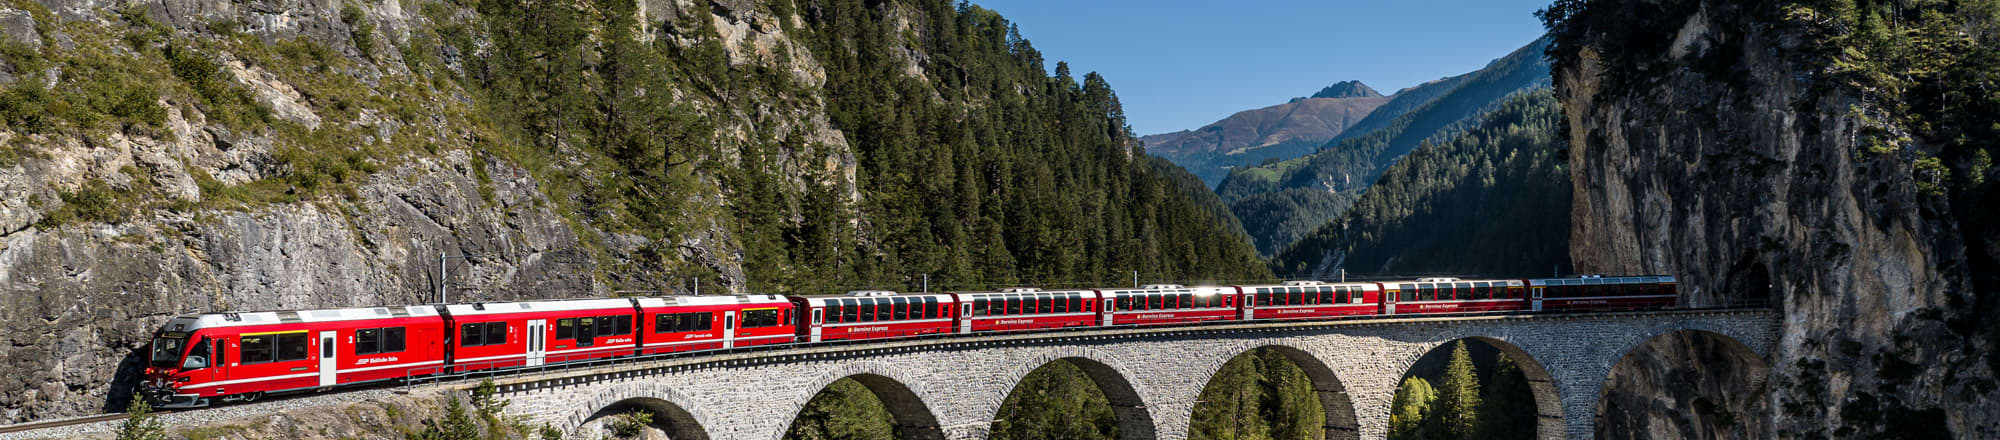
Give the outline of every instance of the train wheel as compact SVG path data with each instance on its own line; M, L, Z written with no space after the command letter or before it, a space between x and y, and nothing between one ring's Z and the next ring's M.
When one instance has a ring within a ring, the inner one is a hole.
M254 392L243 395L241 401L245 403L255 402L263 397L264 393L260 391L261 392Z

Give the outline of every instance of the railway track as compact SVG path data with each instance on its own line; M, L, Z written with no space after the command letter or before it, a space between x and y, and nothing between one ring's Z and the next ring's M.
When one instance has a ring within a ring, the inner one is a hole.
M0 426L0 434L37 430L109 421L116 421L126 419L129 415L125 413L117 413L94 416L58 420L35 422L12 425ZM159 415L174 412L162 410L151 413L155 415Z

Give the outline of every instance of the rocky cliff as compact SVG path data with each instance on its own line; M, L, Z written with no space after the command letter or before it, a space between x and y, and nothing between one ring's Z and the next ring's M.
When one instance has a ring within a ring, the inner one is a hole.
M1992 2L1928 3L1877 2L1642 0L1584 2L1565 0L1545 12L1555 37L1555 77L1568 121L1570 168L1575 188L1571 256L1582 272L1678 274L1689 301L1699 306L1770 302L1784 312L1781 349L1773 356L1769 407L1776 438L1989 438L2000 436L2000 329L1982 322L2000 314L1993 277L1997 257L1989 151L1993 134ZM1692 346L1669 357L1714 358L1704 347ZM1617 403L1627 409L1650 405L1643 399Z
M1103 77L1044 71L1041 57L994 12L949 2L606 0L566 2L17 1L0 5L0 261L0 424L122 409L149 332L174 314L204 311L332 307L435 302L441 285L453 301L592 296L637 292L816 292L859 287L907 288L929 273L934 285L1122 280L1135 269L1150 278L1267 276L1225 209L1180 173L1136 156L1114 94Z

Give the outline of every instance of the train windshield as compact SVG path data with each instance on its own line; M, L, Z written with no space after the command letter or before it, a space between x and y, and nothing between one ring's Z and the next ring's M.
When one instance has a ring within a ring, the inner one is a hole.
M176 368L180 366L181 357L188 339L188 335L184 333L178 333L168 332L157 337L152 341L151 365L155 367L170 368Z

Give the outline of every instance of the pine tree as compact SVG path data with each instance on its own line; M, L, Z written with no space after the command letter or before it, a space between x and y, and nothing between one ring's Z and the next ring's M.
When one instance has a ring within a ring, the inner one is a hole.
M1479 379L1464 342L1460 340L1455 342L1438 395L1434 417L1436 430L1432 434L1444 439L1473 439L1477 432L1481 401Z
M1410 377L1405 379L1395 394L1392 403L1389 438L1393 440L1412 440L1424 438L1425 421L1433 414L1432 406L1437 399L1437 393L1427 380L1417 377Z
M1496 440L1532 439L1537 431L1538 416L1536 402L1524 374L1510 356L1502 354L1497 361L1490 383L1485 390L1479 430L1482 439Z
M127 417L120 426L116 438L118 440L166 440L166 435L165 429L161 424L151 413L153 408L140 397L135 397L128 406Z

